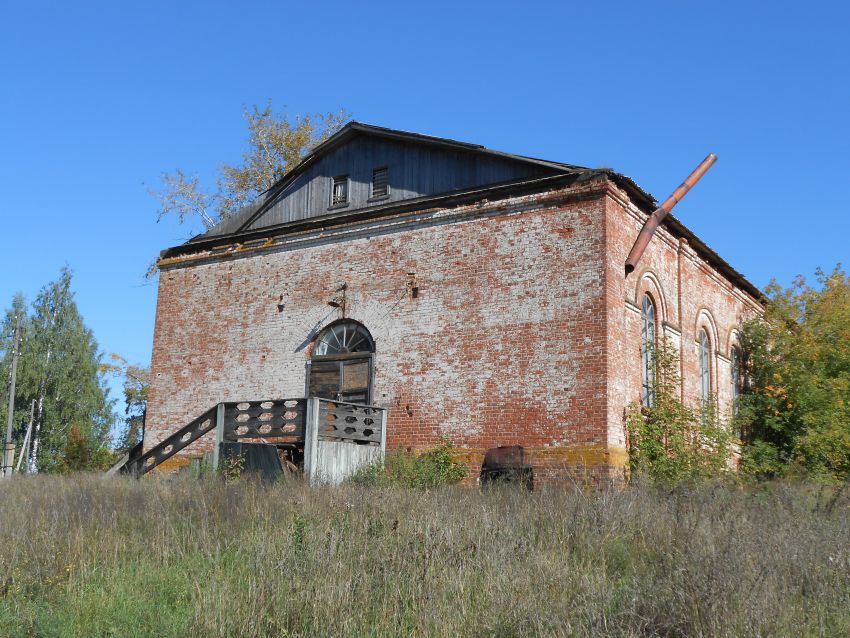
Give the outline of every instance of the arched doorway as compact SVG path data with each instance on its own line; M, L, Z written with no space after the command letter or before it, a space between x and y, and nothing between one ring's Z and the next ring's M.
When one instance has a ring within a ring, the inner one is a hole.
M372 404L372 365L375 349L373 340L368 330L360 323L350 320L340 320L328 326L319 334L313 351L308 373L308 396L362 404Z

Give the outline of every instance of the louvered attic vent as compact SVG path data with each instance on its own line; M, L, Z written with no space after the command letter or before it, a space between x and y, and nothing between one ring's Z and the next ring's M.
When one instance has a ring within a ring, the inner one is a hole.
M371 198L375 199L387 197L389 194L388 171L388 167L382 167L380 168L373 169L371 194Z

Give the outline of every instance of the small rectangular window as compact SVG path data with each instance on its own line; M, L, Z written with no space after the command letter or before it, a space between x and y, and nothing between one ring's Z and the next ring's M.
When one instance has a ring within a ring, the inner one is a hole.
M349 178L347 174L342 176L333 177L332 183L331 204L333 206L344 205L348 203L348 186Z
M371 199L377 199L387 197L389 194L388 169L387 167L383 167L373 169L371 192Z

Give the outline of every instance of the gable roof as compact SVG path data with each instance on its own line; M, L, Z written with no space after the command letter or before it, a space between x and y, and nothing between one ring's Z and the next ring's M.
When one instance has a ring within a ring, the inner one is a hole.
M250 204L207 231L188 240L185 244L162 251L162 258L175 256L188 250L200 250L231 239L236 241L247 237L285 231L286 226L297 227L312 223L324 223L337 218L341 221L366 215L453 199L504 187L528 188L563 181L560 177L579 181L604 176L628 193L639 207L649 214L657 205L656 199L629 177L609 169L595 169L498 151L476 144L371 125L352 121L314 148L291 170L269 189L260 195ZM540 168L543 176L524 178L507 183L483 185L427 196L340 213L334 213L292 224L276 224L263 229L250 226L272 206L281 193L314 165L334 150L349 142L357 136L366 136L470 153L476 155ZM679 220L671 214L661 223L676 236L685 238L693 249L739 287L758 300L764 300L764 294L706 244Z
M552 174L576 174L592 170L585 167L524 156L493 150L481 145L405 131L396 130L352 121L347 124L329 138L312 149L299 163L268 190L260 194L252 204L243 208L204 233L190 239L187 243L195 243L216 237L221 237L245 231L276 200L277 196L322 158L326 156L333 150L347 143L355 137L361 135L421 145L431 146L446 150L453 150L538 167Z

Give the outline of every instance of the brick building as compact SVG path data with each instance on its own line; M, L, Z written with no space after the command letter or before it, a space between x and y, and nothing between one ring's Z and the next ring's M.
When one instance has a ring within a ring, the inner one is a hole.
M476 145L351 123L318 147L272 189L246 209L202 235L162 253L145 450L217 402L273 397L320 396L389 407L387 447L426 448L445 438L463 449L474 472L489 447L522 444L538 478L576 474L596 480L621 477L627 465L623 411L631 401L648 401L645 343L665 335L680 353L685 399L716 396L721 413L729 413L735 390L736 328L742 319L759 311L759 291L672 216L664 220L635 272L624 276L625 256L656 202L629 178L608 169L592 169L495 152ZM202 438L169 462L173 464L209 449L211 442Z

